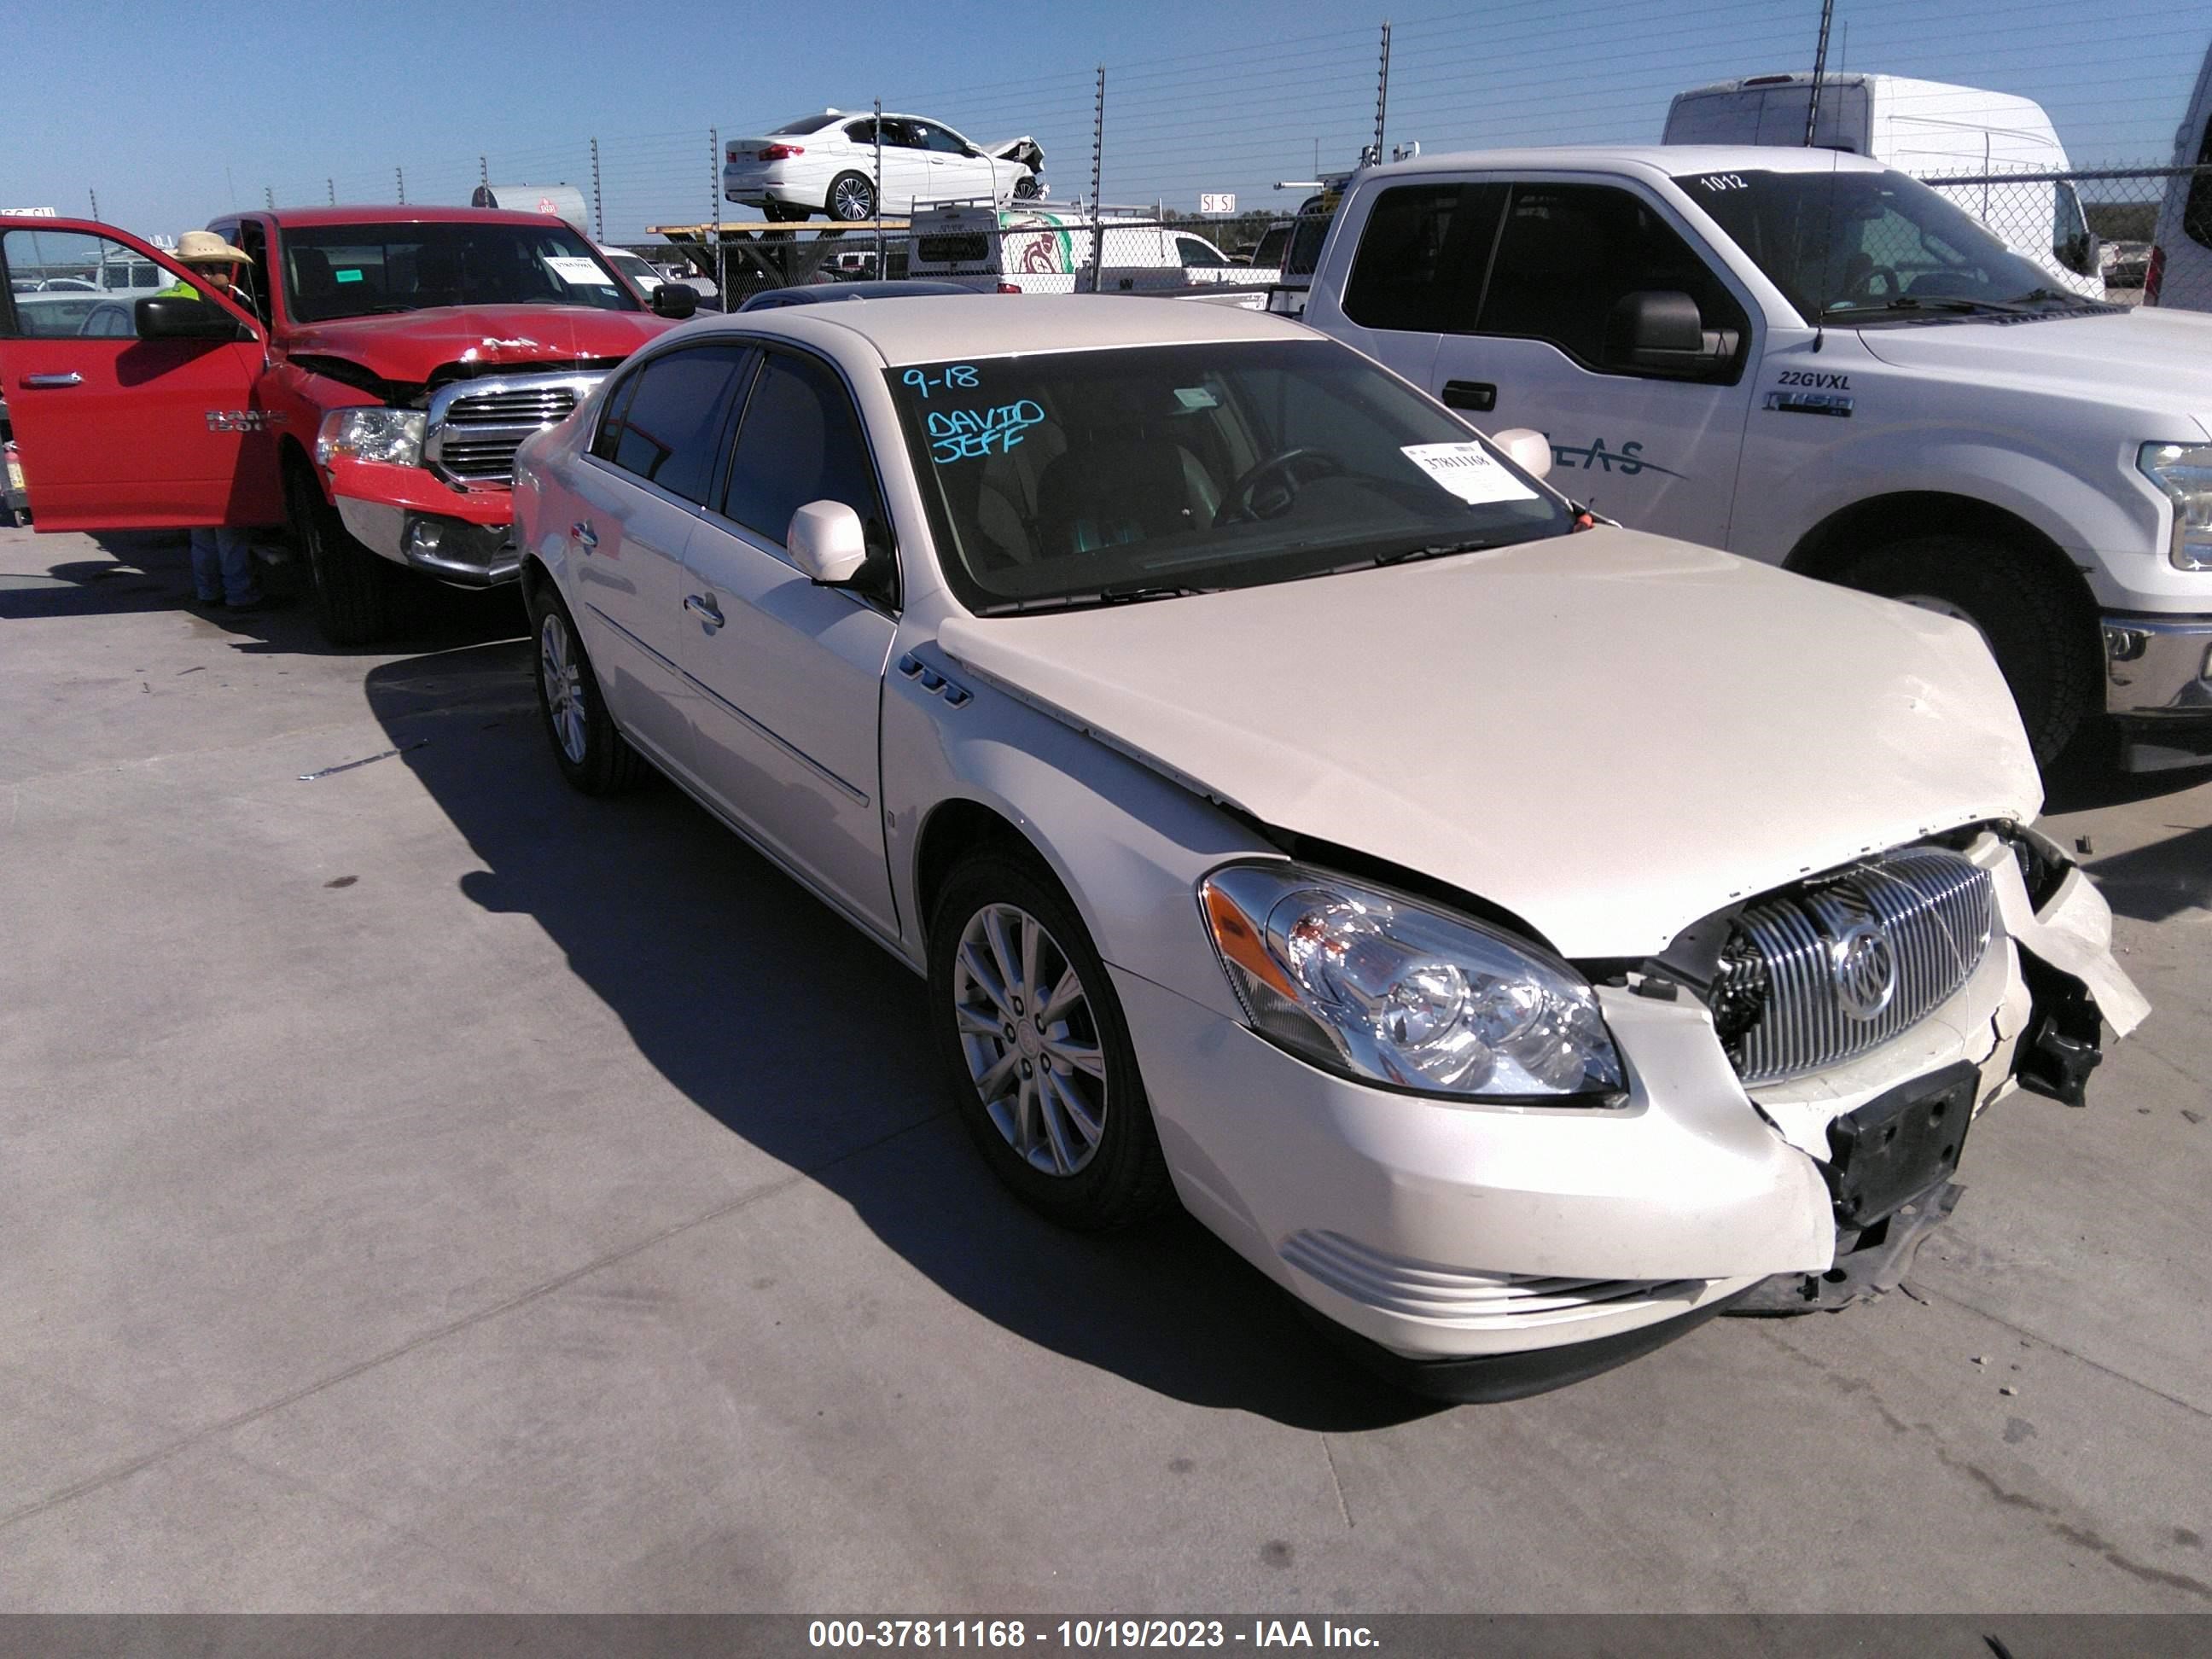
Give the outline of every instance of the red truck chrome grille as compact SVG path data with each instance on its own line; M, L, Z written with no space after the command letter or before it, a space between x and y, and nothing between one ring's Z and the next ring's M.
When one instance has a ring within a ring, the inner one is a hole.
M532 434L566 417L603 377L603 374L568 374L507 376L455 383L439 391L431 400L424 459L434 469L456 482L505 483L511 481L515 452Z

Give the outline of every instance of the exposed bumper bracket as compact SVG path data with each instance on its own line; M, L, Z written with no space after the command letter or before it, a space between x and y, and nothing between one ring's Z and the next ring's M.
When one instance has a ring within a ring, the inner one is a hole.
M1887 1293L1900 1285L1927 1236L1948 1218L1966 1189L1947 1181L1903 1204L1879 1224L1856 1235L1856 1242L1847 1250L1839 1247L1833 1267L1820 1274L1777 1274L1751 1287L1728 1310L1735 1315L1774 1316L1838 1310L1856 1301Z

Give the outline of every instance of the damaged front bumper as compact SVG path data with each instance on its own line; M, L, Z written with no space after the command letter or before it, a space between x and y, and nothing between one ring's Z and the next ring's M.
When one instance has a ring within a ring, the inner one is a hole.
M1791 1118L1792 1140L1818 1158L1833 1203L1837 1230L1835 1261L1821 1272L1777 1274L1747 1292L1729 1311L1754 1316L1832 1310L1899 1286L1926 1235L1951 1215L1964 1188L1952 1181L1972 1121L1989 1105L2019 1089L2082 1107L2089 1075L2100 1062L2105 1027L2124 1037L2141 1023L2149 1006L2112 956L2111 908L2082 872L2047 837L2015 830L2019 855L1995 836L1984 837L1975 858L1992 872L2002 933L2014 949L1989 953L2008 971L1988 1026L1994 1039L1986 1055L1921 1073L1836 1113L1818 1127L1824 1147L1808 1144L1820 1106L1798 1090L1795 1098L1755 1094L1762 1110ZM1917 1030L1938 1036L1949 1010L1940 1010ZM1821 1091L1850 1082L1846 1070L1816 1080ZM1980 1000L1972 982L1959 998L1970 1005Z
M1702 1000L1664 982L1597 986L1607 1025L1629 1066L1629 1097L1615 1109L1444 1101L1369 1086L1319 1070L1176 991L1113 969L1164 1151L1183 1204L1376 1370L1414 1391L1459 1400L1502 1400L1578 1380L1650 1351L1723 1311L1822 1308L1898 1281L1917 1241L1957 1200L1951 1178L1975 1114L2018 1087L2079 1083L2084 1026L2094 1018L2131 1030L2146 1006L2111 957L2110 912L2093 887L2045 841L2027 871L2005 838L1984 832L1965 854L1990 874L2000 923L1977 969L1950 998L1890 1042L1824 1071L1746 1090Z
M520 574L520 559L509 522L486 524L393 503L341 495L336 501L348 533L380 556L423 572L447 583L471 587L489 587L512 581Z

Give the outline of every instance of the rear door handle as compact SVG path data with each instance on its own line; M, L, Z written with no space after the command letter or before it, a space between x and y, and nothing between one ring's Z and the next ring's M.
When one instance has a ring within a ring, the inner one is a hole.
M598 538L592 526L586 521L579 521L573 525L570 532L573 539L587 550L597 549Z
M1442 400L1448 407L1486 413L1495 409L1497 398L1496 384L1454 380L1446 381L1443 390Z
M27 389L60 389L76 386L82 383L82 376L78 372L28 374L24 377L22 384Z
M724 625L724 617L712 597L690 595L684 600L684 609L698 617L707 627L717 629Z

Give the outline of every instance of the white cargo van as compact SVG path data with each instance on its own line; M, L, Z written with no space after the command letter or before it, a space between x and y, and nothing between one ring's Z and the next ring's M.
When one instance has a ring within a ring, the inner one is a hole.
M1076 205L996 209L978 204L923 209L911 218L908 275L951 281L988 291L1067 293L1091 289L1093 245L1092 213ZM1097 284L1101 292L1148 292L1215 284L1264 289L1277 273L1233 264L1212 241L1193 231L1163 225L1151 213L1109 208L1097 216L1103 246Z
M2143 304L2212 312L2212 173L2179 173L2166 179L2144 284ZM2208 51L2173 145L2172 166L2176 168L2212 167L2212 51Z
M2091 298L2105 298L2100 250L2072 183L2049 176L2071 171L2069 159L2045 110L2031 99L1973 88L1879 74L1823 75L1814 146L1865 156L1917 179L2023 174L2006 183L1939 186L2019 253L2038 264L2067 288ZM1804 146L1814 76L1788 72L1718 82L1679 93L1672 101L1662 138L1664 143Z
M2212 316L2100 305L2062 291L1946 198L1875 161L1822 149L1656 147L1516 150L1432 156L1356 174L1336 215L1302 313L1305 322L1361 349L1486 426L1535 428L1553 447L1552 483L1609 518L1925 606L1978 627L2005 672L2039 757L2048 762L2099 709L2118 718L2136 768L2212 757ZM1776 696L1826 696L1809 683L1774 686Z

